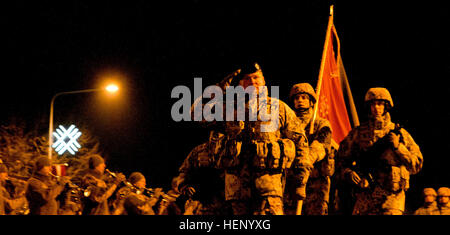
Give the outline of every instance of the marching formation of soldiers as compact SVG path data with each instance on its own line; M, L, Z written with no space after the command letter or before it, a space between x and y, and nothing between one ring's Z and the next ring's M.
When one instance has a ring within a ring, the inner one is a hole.
M299 83L292 87L289 97L289 105L272 97L266 97L266 106L258 107L257 114L264 108L270 110L272 105L278 101L278 128L262 132L261 126L269 123L258 116L258 120L228 121L222 122L201 120L200 123L210 130L209 140L193 149L179 169L180 175L174 178L173 190L189 197L190 201L185 204L185 214L221 214L244 215L248 214L261 215L269 214L278 215L328 215L330 210L336 214L373 215L398 215L405 214L405 193L408 189L410 176L418 173L423 167L423 157L419 148L409 133L398 124L392 122L389 111L395 106L388 89L378 87L369 89L365 97L365 104L368 110L367 121L356 127L338 144L332 138L332 129L328 120L317 117L312 126L313 108L317 100L315 90L307 83ZM266 86L266 81L259 65L255 63L244 66L217 84L226 94L227 87L240 85L245 89L249 86ZM441 205L438 214L444 214L448 204L448 196L440 196ZM245 110L248 114L251 100L246 100ZM440 190L442 195L449 195L445 188Z
M390 111L394 106L390 93L386 88L369 88L364 100L368 111L367 121L351 130L339 144L332 139L332 128L329 120L317 117L312 123L314 106L318 99L314 90L309 83L298 83L291 88L288 104L274 97L264 97L265 105L257 107L257 120L211 121L200 119L200 125L210 131L209 138L192 150L179 168L179 174L173 178L170 190L165 194L161 188L147 188L145 175L135 171L126 179L125 175L108 171L103 157L93 154L89 159L88 169L78 178L59 177L51 173L51 163L47 157L41 157L36 160L33 175L28 179L19 179L8 176L8 170L5 164L0 164L0 214L67 215L165 215L173 214L198 215L325 215L332 213L362 215L405 215L405 193L408 189L410 176L419 173L423 165L423 157L419 148L409 133L398 124L391 121ZM225 92L229 86L255 87L257 91L266 84L262 69L256 62L244 66L217 84ZM415 215L450 215L450 189L442 186L437 192L431 188L424 189L424 205L415 211ZM261 119L259 113L276 107L278 113L275 122ZM249 98L245 104L245 111L249 114Z

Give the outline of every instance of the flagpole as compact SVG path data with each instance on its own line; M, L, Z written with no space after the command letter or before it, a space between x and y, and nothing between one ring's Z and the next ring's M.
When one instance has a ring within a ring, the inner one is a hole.
M331 5L330 8L330 13L326 34L325 43L321 62L319 74L319 79L317 84L316 93L317 98L314 107L314 111L310 126L310 133L308 134L313 134L314 128L314 123L316 118L319 100L320 95L320 91L323 75L324 68L325 64L329 41L331 30L331 28L333 24L333 5ZM296 211L296 215L301 215L303 203L303 199L298 199L297 202Z
M332 27L333 25L333 19L334 13L333 11L334 5L330 5L330 14L327 28L325 41L323 53L320 67L319 76L316 89L316 94L317 98L316 102L314 106L314 110L313 115L310 126L310 134L313 134L314 128L314 123L317 115L318 107L320 96L321 86L323 78L324 67L325 65L328 48L329 41Z

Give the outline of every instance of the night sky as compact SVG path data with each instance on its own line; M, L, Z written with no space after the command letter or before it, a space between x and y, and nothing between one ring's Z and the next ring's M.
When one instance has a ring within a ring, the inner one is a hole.
M411 134L424 154L424 168L419 174L412 176L408 204L417 207L422 187L450 186L448 139L445 133L450 133L448 101L450 89L446 84L450 74L449 56L450 48L447 36L450 7L428 2L408 1L403 4L377 1L353 4L346 1L297 1L302 3L272 1L268 3L223 1L178 1L157 4L152 1L86 2L73 1L55 2L19 2L2 4L0 15L1 35L1 124L6 123L13 119L21 119L47 136L50 100L57 92L94 88L104 84L105 77L115 79L122 89L114 98L95 93L58 97L55 104L55 125L73 123L87 129L100 140L101 147L110 169L128 174L134 171L142 171L147 177L148 185L167 188L181 163L192 148L206 140L208 132L191 123L173 121L170 114L171 107L178 99L171 99L171 91L177 84L193 88L194 77L203 77L203 87L217 83L227 74L237 69L240 62L251 59L260 62L268 86L280 86L281 99L286 101L291 86L296 83L307 82L316 85L324 41L330 3L335 5L335 25L341 41L341 53L360 118L364 120L363 103L364 95L370 87L381 86L388 88L393 98L395 107L391 113L393 121L401 123Z

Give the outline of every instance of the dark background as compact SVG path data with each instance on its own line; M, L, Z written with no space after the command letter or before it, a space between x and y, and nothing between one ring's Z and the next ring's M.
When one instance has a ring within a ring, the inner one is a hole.
M335 23L341 42L341 53L360 118L364 121L363 96L370 87L381 86L388 88L394 100L393 121L403 124L421 148L424 158L424 170L412 177L407 199L408 208L416 209L421 203L420 195L423 187L450 186L448 167L450 163L447 153L448 146L446 134L450 132L448 104L450 89L447 85L450 69L448 56L450 51L447 35L450 8L430 1L411 1L397 3L370 1L359 3L344 1L253 2L215 1L170 1L158 4L151 1L115 2L97 1L93 3L76 1L52 2L19 2L3 4L0 9L1 49L0 121L5 124L12 119L22 119L39 129L41 135L47 135L50 100L58 92L100 87L107 76L118 81L122 90L114 97L106 97L99 93L82 94L57 98L55 105L55 125L72 123L83 127L99 138L104 155L107 159L108 168L128 174L139 170L146 175L150 186L168 187L179 166L190 150L207 139L207 131L187 122L173 122L170 113L171 107L177 100L170 97L172 89L179 84L193 88L194 77L203 77L203 87L219 82L226 74L236 69L240 61L251 59L258 61L262 66L268 86L280 86L281 99L286 100L290 88L294 83L307 82L316 85L324 41L330 4L335 4Z

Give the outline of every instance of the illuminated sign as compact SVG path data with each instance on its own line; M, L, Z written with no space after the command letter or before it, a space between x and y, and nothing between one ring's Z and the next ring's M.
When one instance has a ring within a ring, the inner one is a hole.
M72 125L67 129L65 129L61 124L58 129L54 132L53 133L57 140L52 146L59 155L63 154L67 151L73 155L77 152L79 148L81 148L80 144L76 141L80 137L82 133L74 126L76 125Z

